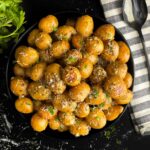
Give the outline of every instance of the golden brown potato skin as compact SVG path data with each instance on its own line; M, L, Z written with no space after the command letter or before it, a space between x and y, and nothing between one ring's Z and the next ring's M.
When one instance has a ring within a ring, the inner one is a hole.
M127 73L124 79L125 85L126 83L127 88L130 88L132 85L133 79L131 74L129 73Z
M93 128L95 129L99 129L103 128L106 124L106 117L102 110L99 108L95 108L91 109L91 110L89 114L86 118L87 123Z
M90 127L87 123L86 121L79 119L76 118L76 123L70 126L69 130L71 134L72 134L77 137L81 136L85 136L88 135L91 128Z
M63 56L70 48L70 45L68 41L64 40L60 41L57 41L52 44L52 49L51 47L52 54L55 58L59 58Z
M105 94L102 89L99 85L93 85L91 89L91 91L87 98L84 100L90 105L98 105L104 102L105 100Z
M44 100L48 100L51 96L51 91L43 85L41 83L37 82L31 82L28 87L28 92L33 99L43 101Z
M51 47L52 41L52 40L51 36L47 33L43 32L39 32L36 36L35 40L35 44L37 48L41 50L45 50Z
M84 40L83 36L79 34L76 34L72 36L72 44L75 48L80 49L84 46Z
M15 106L17 110L18 111L25 114L28 114L33 112L33 103L31 99L25 97L23 98L18 98L15 102Z
M77 66L80 72L82 79L84 79L88 78L91 74L93 70L93 65L88 59L84 58L80 60Z
M45 32L50 33L57 30L58 25L58 21L56 17L52 15L49 15L45 17L40 20L38 26L40 30Z
M84 102L80 102L82 103L78 103L75 111L75 115L80 118L86 118L84 117L88 116L89 112L90 112L90 108L88 104Z
M52 102L55 108L56 107L59 111L66 112L73 112L75 109L77 105L76 102L73 101L69 98L68 93L63 93L65 94L55 95Z
M104 81L107 76L107 72L99 65L95 65L93 69L92 73L90 77L90 81L94 84L100 83L100 84Z
M38 132L41 132L45 130L48 124L48 120L41 117L36 113L32 116L31 121L31 125L33 129L34 130Z
M109 110L104 111L106 117L108 121L112 121L116 119L123 111L124 107L119 105L115 105L117 106L113 106L108 109Z
M46 119L50 120L48 119L53 119L57 114L58 110L51 105L49 104L45 104L41 106L38 112L38 113L42 118Z
M75 117L73 113L71 112L59 112L58 116L60 121L65 125L68 126L73 125L75 122Z
M13 69L13 71L16 76L20 76L24 77L25 75L25 69L20 66L17 64L16 63Z
M104 42L104 49L102 55L103 58L110 62L113 61L115 61L117 58L119 54L119 47L118 43L114 40L110 41L111 40L108 40Z
M102 52L104 48L104 45L100 38L96 37L97 36L93 36L88 38L87 39L85 43L85 48L87 51L88 52L91 54L96 55L100 55Z
M116 104L121 104L122 105L130 103L133 98L133 94L132 91L128 90L126 95L119 99L117 99L114 101L118 103Z
M123 80L118 76L113 76L109 77L106 81L104 85L104 88L112 98L117 99L121 98L122 96L126 95L127 91L127 88Z
M122 63L118 61L116 61L111 63L107 66L106 70L109 76L117 75L123 79L124 79L127 73L128 68L127 65L127 64Z
M109 24L104 24L106 25L103 25L98 28L97 29L94 34L95 35L97 36L104 41L107 40L113 40L115 35L115 29L113 25Z
M21 67L25 68L29 67L35 63L39 60L39 53L34 49L30 47L23 46L19 46L16 50L15 57L17 62Z
M49 120L49 127L53 130L58 130L60 128L60 124L61 124L58 118L59 117L55 117L55 118Z
M58 40L70 40L72 35L76 34L76 30L71 26L65 25L62 26L61 25L55 33L55 35Z
M76 67L70 66L66 66L62 71L62 78L65 83L70 86L75 86L79 84L81 80L81 75L79 71Z
M75 49L71 49L73 50L69 50L65 55L63 59L63 60L66 66L67 65L75 65L78 61L82 59L82 54L79 50Z
M17 96L26 96L27 95L27 91L28 81L24 79L21 77L12 77L10 83L10 88L13 94L15 94Z
M33 29L29 34L27 40L30 46L34 46L35 45L35 41L37 34L41 31L38 29Z
M76 86L72 87L69 91L69 95L72 100L76 102L83 102L90 92L90 87L87 83L83 82L82 82Z
M89 36L93 33L94 25L93 18L88 15L83 15L85 16L82 16L78 18L76 23L75 28L79 34L80 34L84 37L88 37Z
M42 62L36 64L32 67L27 69L27 74L33 81L37 81L41 79L43 77L46 66L46 63Z
M118 60L123 63L127 63L129 60L130 56L130 52L129 48L126 43L122 42L124 41L119 41L118 43L119 47L119 51Z

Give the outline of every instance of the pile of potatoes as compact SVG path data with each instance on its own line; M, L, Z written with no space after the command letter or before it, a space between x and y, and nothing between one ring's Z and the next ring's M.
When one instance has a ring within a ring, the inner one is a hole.
M95 30L94 29L94 22L92 16L86 15L77 18L77 20L68 19L65 25L60 26L57 18L51 14L39 20L38 28L32 30L29 34L27 39L28 45L20 45L16 50L15 55L16 63L13 68L14 72L14 77L11 78L10 87L12 93L18 97L15 102L15 106L18 111L25 114L33 113L31 120L31 125L34 130L40 132L45 130L48 125L50 129L62 132L69 130L70 133L77 137L88 135L91 128L96 129L100 129L104 127L108 121L112 121L118 117L122 112L124 108L122 105L127 104L132 100L134 94L130 90L132 83L132 77L128 70L127 63L130 57L130 51L127 45L122 41L115 41L115 29L113 25L109 24L102 25Z

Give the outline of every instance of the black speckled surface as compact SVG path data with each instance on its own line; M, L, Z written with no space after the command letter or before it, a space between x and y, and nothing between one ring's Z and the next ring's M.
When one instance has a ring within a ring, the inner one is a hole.
M0 150L74 150L72 149L79 150L125 150L142 149L144 150L149 149L150 143L150 136L142 137L136 134L133 127L128 109L124 114L120 120L116 125L110 128L106 131L100 133L88 138L84 138L72 140L66 140L58 139L50 137L46 137L41 134L33 132L30 126L22 119L20 117L16 111L15 112L14 105L9 104L9 99L6 93L6 87L4 77L5 79L5 68L7 61L7 57L10 51L6 52L2 55L0 55L0 65L1 63L0 72L0 77L1 81L0 86ZM26 27L27 28L31 25L39 20L43 16L49 13L61 11L66 10L76 10L81 12L85 12L89 14L100 15L98 16L104 17L103 12L98 0L31 0L24 0L23 5L26 12L26 16L27 20Z

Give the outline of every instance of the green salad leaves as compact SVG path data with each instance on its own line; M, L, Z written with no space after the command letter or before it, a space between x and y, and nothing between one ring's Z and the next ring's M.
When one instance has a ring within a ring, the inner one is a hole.
M0 50L8 48L8 42L12 40L17 40L19 36L24 30L23 24L25 23L25 13L20 5L22 2L22 0L0 0Z

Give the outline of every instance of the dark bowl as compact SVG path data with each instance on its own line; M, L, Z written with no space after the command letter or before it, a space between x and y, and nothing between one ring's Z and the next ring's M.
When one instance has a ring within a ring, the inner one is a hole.
M6 70L6 82L7 90L10 100L10 102L14 108L15 110L14 103L17 97L13 95L13 94L10 90L9 86L10 84L10 80L13 75L13 68L15 57L14 59L15 50L19 45L24 44L26 45L27 43L27 37L30 31L36 27L37 27L37 23L36 23L27 30L24 33L19 39L19 40L14 46L11 51L9 56L7 65ZM69 132L67 132L62 133L48 129L47 130L41 133L41 134L46 136L49 137L49 136L52 137L60 139L75 139L74 135L73 137ZM68 11L64 12L61 12L53 14L58 18L60 24L58 25L63 25L68 18L76 18L79 16L84 15L82 14L77 12L73 12ZM127 109L127 105L124 105L124 110L120 116L114 121L111 122L107 122L107 125L103 128L98 130L92 129L89 134L88 136L78 138L78 139L82 138L86 138L90 136L97 135L95 134L104 131L109 127L117 123L120 119L126 110ZM95 29L101 25L110 23L106 21L99 17L93 16L92 15L94 22L94 27ZM132 54L128 63L128 70L134 78L134 67ZM118 41L123 41L128 45L127 41L125 39L121 33L117 28L116 30L115 39ZM23 118L24 121L30 123L30 121L31 115L24 115L14 110L20 117L21 120ZM130 87L131 91L133 88L133 84L131 88Z

